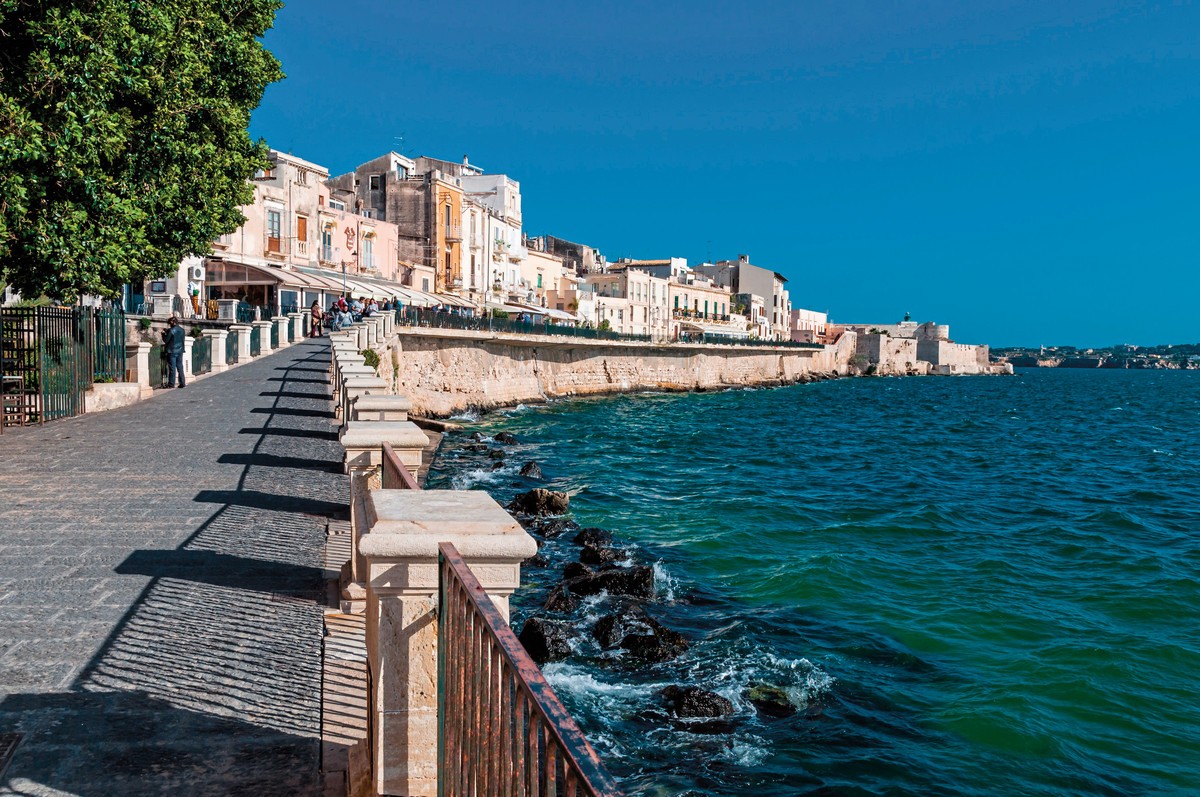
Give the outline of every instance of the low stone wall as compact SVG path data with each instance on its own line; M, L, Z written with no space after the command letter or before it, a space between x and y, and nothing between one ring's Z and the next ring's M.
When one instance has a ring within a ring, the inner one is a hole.
M689 390L794 383L820 372L847 373L854 348L853 339L825 349L640 343L508 335L457 330L400 328L381 354L380 375L411 400L414 414L434 417L448 415L473 407L490 408L556 397L658 389Z

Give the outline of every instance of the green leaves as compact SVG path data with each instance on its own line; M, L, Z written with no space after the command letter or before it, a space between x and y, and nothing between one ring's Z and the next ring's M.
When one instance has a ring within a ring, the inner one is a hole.
M86 4L52 0L0 0L0 278L25 295L71 299L81 293L115 295L123 284L171 274L185 256L209 253L212 239L234 230L244 221L238 207L251 201L250 177L267 163L265 143L251 141L245 129L267 86L283 77L278 63L259 40L273 22L278 0L159 0L152 2L101 0Z

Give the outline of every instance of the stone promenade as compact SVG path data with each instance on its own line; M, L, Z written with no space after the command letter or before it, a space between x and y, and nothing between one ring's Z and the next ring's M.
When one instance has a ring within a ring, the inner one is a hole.
M123 409L5 433L0 439L0 734L21 733L15 756L0 782L0 795L320 795L321 656L323 603L322 554L328 522L344 517L348 495L329 399L327 343L310 341Z

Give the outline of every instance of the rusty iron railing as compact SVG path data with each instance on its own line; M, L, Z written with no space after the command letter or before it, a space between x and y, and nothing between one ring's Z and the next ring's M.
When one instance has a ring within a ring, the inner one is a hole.
M440 584L438 649L439 697L439 796L444 797L474 797L478 795L512 795L516 797L620 797L621 793L595 752L451 542L439 544Z
M383 489L407 489L416 490L421 489L411 473L400 460L390 443L384 441L383 448L381 480Z

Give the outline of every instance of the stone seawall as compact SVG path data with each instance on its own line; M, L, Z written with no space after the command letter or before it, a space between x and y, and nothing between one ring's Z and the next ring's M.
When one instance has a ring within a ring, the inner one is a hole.
M414 414L440 418L473 407L488 408L540 401L554 397L648 390L691 390L794 383L818 374L848 374L855 349L853 335L846 335L839 344L822 349L641 343L507 335L457 330L400 328L382 352L380 374L411 400Z

